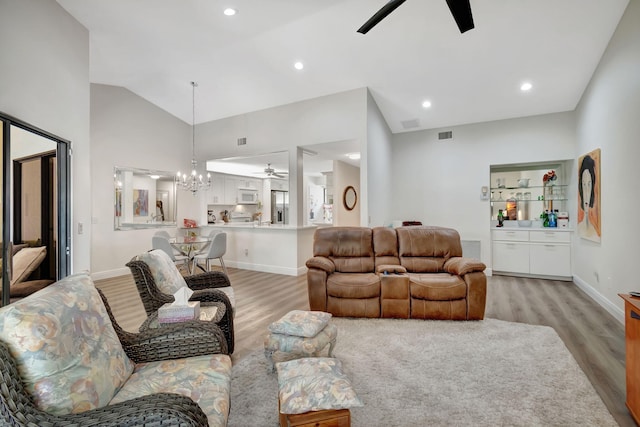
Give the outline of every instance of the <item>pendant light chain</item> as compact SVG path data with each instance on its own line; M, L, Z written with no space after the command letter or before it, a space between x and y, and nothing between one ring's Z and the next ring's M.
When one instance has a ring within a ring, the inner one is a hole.
M198 175L197 172L197 165L195 149L195 88L198 86L197 83L192 81L191 83L192 87L192 160L191 162L192 168L190 177L188 178L186 174L177 173L177 179L176 183L178 187L191 192L195 196L199 189L203 189L205 190L211 187L211 177L210 173L207 173L207 181L204 181L202 174Z

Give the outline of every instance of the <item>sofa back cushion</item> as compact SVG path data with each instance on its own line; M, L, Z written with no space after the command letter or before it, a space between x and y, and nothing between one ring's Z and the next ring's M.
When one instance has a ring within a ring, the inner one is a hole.
M405 267L408 272L440 272L444 271L444 264L450 257L462 256L462 248L459 235L457 231L449 228L422 226L397 227L399 257L401 265Z
M134 366L124 351L114 329L102 300L88 274L83 273L70 276L55 283L44 289L14 303L0 308L0 339L7 344L12 355L16 360L22 381L39 409L57 415L83 412L90 409L106 406L132 373Z
M136 260L145 262L148 266L158 289L162 292L166 294L172 295L180 289L187 286L186 282L174 262L167 253L159 249L155 249L136 256Z
M374 272L374 257L372 235L372 229L363 227L322 227L315 230L313 252L314 256L321 256L331 259L335 266L337 272L350 273Z
M376 227L372 229L373 235L373 241L375 260L375 266L376 268L381 265L399 265L400 263L398 249L398 242L397 233L394 228L384 227Z

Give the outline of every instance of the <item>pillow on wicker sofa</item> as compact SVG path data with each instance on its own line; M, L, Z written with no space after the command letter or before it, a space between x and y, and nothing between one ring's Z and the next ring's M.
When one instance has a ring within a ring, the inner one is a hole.
M84 273L69 276L35 294L0 308L0 337L8 346L17 363L25 387L39 409L58 415L83 412L87 410L107 405L116 392L133 372L134 366L124 351L100 297L90 277Z
M296 414L327 409L340 409L363 406L362 402L353 388L350 381L343 372L341 362L334 358L303 358L290 361L277 363L280 407L280 412L284 414Z
M186 281L170 257L163 251L159 249L155 249L144 253L137 256L137 260L145 262L148 266L159 290L164 293L172 295L183 287L187 287Z

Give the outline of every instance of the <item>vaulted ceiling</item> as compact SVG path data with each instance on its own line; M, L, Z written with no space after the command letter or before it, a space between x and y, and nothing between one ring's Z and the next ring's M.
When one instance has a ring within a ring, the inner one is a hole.
M379 0L57 0L60 4L90 31L91 82L124 87L188 123L192 121L191 81L198 81L196 123L204 122L357 88L368 87L393 133L571 110L575 108L629 0L470 0L476 28L461 35L444 0L409 0L364 36L355 31L386 2ZM230 18L222 13L225 7L234 7L238 13ZM519 88L524 81L532 82L533 88L524 94ZM292 66L297 60L305 65L301 71ZM431 108L421 107L424 100L431 101Z

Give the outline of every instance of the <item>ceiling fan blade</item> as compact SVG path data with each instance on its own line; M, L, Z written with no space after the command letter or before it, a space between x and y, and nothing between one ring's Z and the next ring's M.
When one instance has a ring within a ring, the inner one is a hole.
M365 34L386 17L407 0L391 0L386 4L358 29L357 32Z
M470 4L470 0L446 0L448 6L461 33L463 33L474 28L473 18Z

